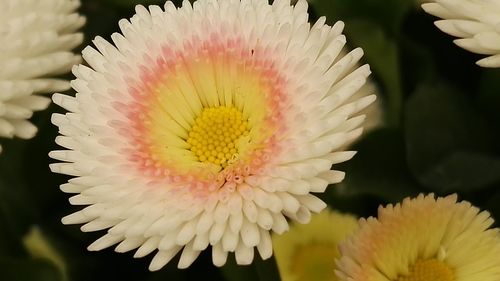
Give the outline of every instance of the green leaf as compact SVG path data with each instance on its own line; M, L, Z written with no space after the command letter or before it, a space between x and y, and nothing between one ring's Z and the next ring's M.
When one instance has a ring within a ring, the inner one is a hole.
M230 254L225 265L220 268L222 274L226 280L231 281L255 281L260 280L257 272L255 267L250 265L244 266L237 265L235 259L234 254Z
M50 261L42 259L17 259L5 257L0 257L0 280L30 281L55 281L62 280L60 274L53 264L51 264Z
M418 186L412 177L406 165L404 142L400 131L393 129L383 129L372 132L355 145L352 149L358 151L357 155L349 161L341 165L335 167L335 169L346 171L346 177L344 181L334 187L339 194L344 196L367 195L373 195L390 202L396 202L407 196L418 194Z
M416 88L422 84L434 80L437 74L436 63L432 58L432 53L426 45L419 42L409 35L403 34L400 40L401 68L402 77L403 91L405 93L410 93L414 92Z
M119 31L118 22L122 17L130 17L130 14L134 12L133 7L129 8L126 14L122 15L118 14L118 9L114 6L101 0L84 0L79 11L86 17L86 24L83 26L82 31L85 35L84 42L79 46L79 50L75 51L80 51L85 47L92 44L91 41L97 36L101 36L107 39L114 32Z
M311 5L313 6L314 10L319 12L319 15L325 15L331 23L338 20L348 21L354 19L362 19L369 20L378 25L382 26L387 33L392 34L396 34L399 30L403 20L407 13L413 8L414 4L413 0L336 0L314 0Z
M479 93L478 102L482 109L492 121L491 123L496 126L497 130L494 131L497 132L497 137L500 132L500 82L500 69L484 69L480 79L479 89Z
M15 225L15 219L14 221L15 214L12 214L11 209L4 198L0 198L0 254L19 254L20 251L22 251L22 247L20 243L18 233Z
M37 213L34 201L26 187L25 179L26 175L30 171L23 171L21 163L22 156L25 153L26 145L22 140L9 140L4 143L2 154L0 154L0 253L7 253L18 256L22 251L22 246L20 243L20 237L27 232L29 227L36 216Z
M158 271L149 273L148 276L147 281L173 281L188 280L187 273L187 272L178 269L176 263L173 262L168 264L165 267Z
M446 192L464 190L473 190L483 188L500 181L500 158L492 157L488 155L459 151L451 154L443 159L436 165L425 173L420 176L421 181L427 183L434 190L442 192Z
M486 204L486 208L491 214L495 221L494 227L500 227L500 203L499 205L500 199L500 185L497 185L495 191L496 189L496 193L495 193L491 196Z
M50 213L59 211L58 207L65 207L69 206L66 200L68 196L59 190L59 185L65 182L69 177L50 172L49 164L57 161L48 157L49 151L63 149L54 142L57 135L57 127L50 122L51 115L56 110L60 110L57 106L52 104L46 111L38 112L32 120L39 130L36 136L32 139L25 141L27 145L24 154L18 156L22 162L19 171L23 172L29 171L30 176L24 178L25 186L28 193L31 198L36 198L36 204L37 210L42 216L46 216Z
M274 256L266 260L262 260L260 256L261 255L257 255L253 262L256 268L257 273L259 277L259 281L279 281L281 280L276 261Z
M377 196L369 194L369 192L361 192L354 194L356 192L346 192L345 187L335 185L329 186L326 192L322 194L318 194L317 196L326 203L330 208L343 213L349 213L355 215L359 217L363 217L376 216L378 207L381 203L381 201L387 202L387 200L381 200L381 198Z
M405 129L409 165L411 170L421 184L434 191L447 192L487 187L500 179L500 158L489 156L494 146L492 141L489 127L472 105L471 101L466 98L461 92L448 86L442 84L432 86L428 85L420 87L408 101L406 108Z
M226 264L220 269L222 274L226 280L231 281L281 281L276 262L274 256L266 260L262 260L259 254L255 251L255 257L251 265L241 266L243 265L237 265L235 259L234 254L229 255Z
M402 97L401 78L400 72L399 53L398 46L396 42L387 37L379 26L367 21L359 20L346 21L346 33L349 38L351 45L363 48L365 55L363 56L372 69L374 77L380 81L383 87L383 92L386 96L388 110L387 115L389 125L398 125L400 121Z
M67 280L67 266L63 256L59 252L53 244L42 231L39 226L35 226L31 228L30 232L23 237L22 241L24 246L26 250L33 258L37 258L44 259L51 261L53 265L57 268L61 275L63 280Z

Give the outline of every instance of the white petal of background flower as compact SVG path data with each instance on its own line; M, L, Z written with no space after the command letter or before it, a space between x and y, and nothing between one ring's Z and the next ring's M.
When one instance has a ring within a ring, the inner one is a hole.
M500 0L436 0L422 5L422 8L428 13L443 19L435 22L436 26L444 32L461 39L454 40L455 44L471 52L490 56L478 61L477 64L483 67L500 67Z
M70 51L82 42L83 34L74 32L84 24L84 18L75 12L79 5L79 1L69 0L0 0L0 137L12 138L17 137L26 139L34 136L38 129L28 121L34 111L46 109L51 99L38 95L44 93L52 93L56 91L63 91L69 89L69 82L51 77L68 72L73 65L80 62L80 56L74 54Z
M312 212L320 212L326 205L312 193L323 193L328 185L342 181L345 173L330 170L332 165L349 160L355 153L341 149L361 134L364 117L360 112L375 100L375 95L367 95L348 101L365 83L370 70L368 65L356 66L364 51L358 48L343 56L339 55L346 42L341 21L332 26L326 25L324 16L312 26L308 23L307 2L300 1L292 7L289 0L275 0L271 6L266 0L199 0L192 5L187 1L178 9L169 1L164 6L136 7L136 16L119 22L121 33L111 35L114 45L99 37L93 41L98 50L91 47L84 48L83 57L91 67L80 65L72 68L76 78L71 84L78 93L75 97L59 94L53 96L54 102L69 111L66 115L54 114L52 120L61 134L55 141L66 150L52 151L49 156L63 162L51 164L51 171L75 177L60 187L64 192L77 194L70 198L70 204L88 206L62 219L64 224L83 224L81 231L107 230L106 234L89 246L89 250L100 250L116 244L117 253L136 249L134 257L143 257L155 251L149 270L159 270L181 251L178 268L188 267L202 251L211 246L214 265L225 265L228 253L234 252L238 264L249 264L253 261L255 248L264 260L272 255L270 232L282 233L288 230L288 219L307 224ZM212 117L227 113L247 125L236 126L243 135L223 149L233 148L232 157L208 160L194 152L195 143L214 136L203 133ZM204 113L208 119L199 120Z

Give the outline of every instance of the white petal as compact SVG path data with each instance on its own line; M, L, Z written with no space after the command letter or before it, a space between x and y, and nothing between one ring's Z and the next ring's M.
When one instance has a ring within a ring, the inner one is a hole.
M196 228L197 222L196 220L192 220L186 223L185 223L177 235L176 242L179 245L185 245L190 241L192 240L195 235Z
M161 238L156 236L155 237L151 237L144 243L138 248L134 255L134 258L138 258L143 257L151 253L158 248ZM179 248L180 250L180 245Z
M149 270L152 271L156 271L160 269L168 263L179 251L182 247L181 246L177 246L168 250L160 251L155 255L151 262L149 266Z
M227 257L228 252L223 250L222 247L222 245L220 243L215 245L212 248L212 259L215 266L220 267L224 265L226 263Z
M193 244L191 243L187 245L186 245L183 250L178 264L178 268L183 269L189 267L195 260L199 255L201 251L193 249Z
M253 261L254 255L254 248L245 246L244 243L239 243L235 251L235 255L237 264L242 265L249 265Z
M482 59L477 62L477 64L483 67L500 67L500 54L498 55L492 56Z
M273 214L273 225L272 229L275 233L280 234L284 233L284 232L288 231L289 227L288 223L286 219L283 214L279 213L280 214Z
M141 237L130 237L132 238L127 238L124 240L119 244L117 246L115 249L116 252L122 253L127 252L131 250L135 249L141 246L146 240L145 238Z
M222 249L227 252L234 252L238 243L239 239L239 232L234 232L231 230L224 232L224 234L222 240Z
M213 225L210 231L209 238L210 244L213 245L217 244L220 240L225 232L226 224L217 224L217 223Z
M271 257L273 252L272 243L271 237L268 231L262 230L260 230L260 238L261 236L260 242L257 246L258 251L262 259L265 260Z
M244 244L248 247L253 247L258 245L260 241L259 229L257 225L253 223L246 220L243 223L240 234L242 239L243 244Z
M435 3L426 3L421 6L427 12L443 19L435 22L436 26L442 31L459 38L453 41L459 46L469 51L481 54L493 55L477 62L478 65L485 67L499 67L494 56L500 54L500 30L498 27L498 16L500 9L496 1L478 1L460 0L454 1L444 0L440 0Z
M123 240L123 236L119 235L115 235L107 234L95 241L95 242L88 246L88 250L91 251L98 251L106 248L119 242Z

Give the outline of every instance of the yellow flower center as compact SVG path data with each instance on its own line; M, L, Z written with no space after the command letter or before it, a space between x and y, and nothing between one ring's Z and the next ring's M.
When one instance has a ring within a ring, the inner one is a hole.
M237 158L238 152L238 147L237 143L239 139L249 133L248 122L243 119L242 112L234 107L220 106L205 108L195 120L191 128L187 141L189 145L190 149L200 162L211 163L224 168Z
M444 263L436 259L430 259L426 260L418 260L411 269L409 274L405 276L401 276L395 281L453 281L454 279L453 271Z
M290 270L296 277L298 281L336 281L337 279L334 271L335 269L335 260L339 255L337 248L333 245L328 243L313 243L299 247L295 252L292 264Z

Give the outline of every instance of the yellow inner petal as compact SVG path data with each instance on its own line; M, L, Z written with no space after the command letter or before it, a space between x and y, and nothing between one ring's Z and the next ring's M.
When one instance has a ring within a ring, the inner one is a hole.
M231 163L238 158L238 141L249 133L248 121L243 118L242 112L234 107L220 106L204 108L200 115L196 118L189 132L189 136L186 140L190 149L200 162L211 163L223 168L227 167Z
M454 281L454 276L453 272L450 267L443 262L436 259L428 259L426 260L419 260L415 263L411 269L409 274L404 276L400 276L396 281Z
M337 279L334 271L335 267L334 261L340 255L334 244L324 243L310 243L299 247L295 252L290 270L296 277L298 281L336 281Z

